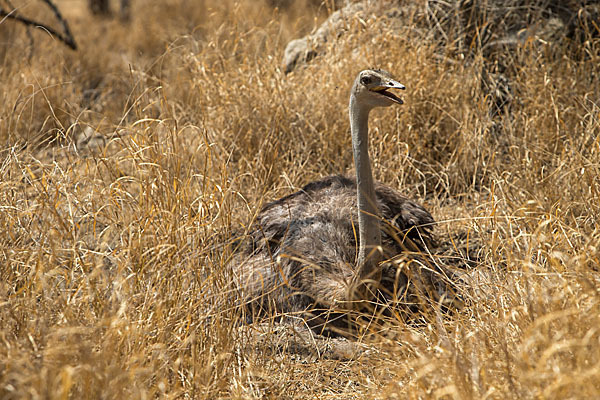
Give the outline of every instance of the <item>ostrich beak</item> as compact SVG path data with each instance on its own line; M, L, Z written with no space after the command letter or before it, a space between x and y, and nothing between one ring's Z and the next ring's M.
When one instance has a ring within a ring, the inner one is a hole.
M394 102L398 104L404 104L403 100L398 97L393 93L387 90L390 89L405 90L405 86L395 80L389 79L387 82L369 89L375 92L388 98Z

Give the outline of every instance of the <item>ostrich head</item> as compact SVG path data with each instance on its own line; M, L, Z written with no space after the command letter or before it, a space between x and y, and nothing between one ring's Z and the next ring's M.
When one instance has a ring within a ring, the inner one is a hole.
M373 70L369 69L360 72L355 81L351 92L358 104L368 109L379 107L387 107L393 104L403 104L403 100L398 97L388 89L395 89L404 90L405 86L393 79L389 72L382 70Z

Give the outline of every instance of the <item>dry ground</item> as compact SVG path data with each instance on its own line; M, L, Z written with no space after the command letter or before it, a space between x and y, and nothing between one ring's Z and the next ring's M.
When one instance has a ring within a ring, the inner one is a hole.
M419 22L408 20L400 30L391 30L382 19L350 20L347 33L329 47L328 54L286 76L280 62L286 42L307 32L327 15L327 7L310 0L280 10L260 1L135 0L131 24L88 16L82 1L59 1L81 49L75 53L38 30L27 31L11 21L0 22L0 395L1 399L39 398L391 398L600 398L600 120L600 43L591 36L582 52L568 46L529 40L514 48L510 66L514 100L508 114L493 117L481 81L482 59L440 54L440 46L413 27ZM275 325L258 333L241 325L232 304L223 301L228 278L228 237L249 224L263 202L285 194L320 176L348 171L352 164L346 107L349 87L358 70L372 65L389 70L407 86L404 106L375 112L372 119L372 147L376 177L424 203L440 223L436 232L442 243L458 242L477 251L480 265L466 271L462 291L467 307L453 315L438 315L417 326L398 322L384 333L371 335L355 356L333 356L308 340L295 347ZM44 17L41 3L15 1L23 15Z

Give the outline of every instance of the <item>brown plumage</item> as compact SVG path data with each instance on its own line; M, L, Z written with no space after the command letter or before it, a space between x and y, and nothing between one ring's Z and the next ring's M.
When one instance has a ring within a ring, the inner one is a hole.
M428 241L434 220L422 206L402 196L395 190L372 180L366 145L368 112L374 107L387 106L393 103L403 104L401 100L385 90L390 88L403 89L402 85L395 81L385 71L369 70L360 73L352 89L350 104L350 113L355 161L358 179L341 176L330 176L308 184L301 190L268 204L261 210L239 254L233 261L236 286L251 317L284 313L298 313L313 327L328 328L345 324L338 319L358 295L389 298L406 284L407 277L395 267L394 263L379 263L407 250L422 250ZM359 291L355 289L369 281L369 290Z

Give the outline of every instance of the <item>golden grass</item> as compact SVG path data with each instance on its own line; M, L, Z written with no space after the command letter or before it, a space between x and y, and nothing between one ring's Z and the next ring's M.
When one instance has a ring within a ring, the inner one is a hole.
M94 20L70 1L61 3L82 50L74 54L37 31L31 61L18 50L30 40L21 28L6 20L0 26L1 48L0 137L4 143L0 166L0 398L33 398L592 398L600 396L600 228L600 98L598 43L592 41L585 55L575 55L567 46L550 48L530 41L518 47L511 65L515 97L509 117L493 121L480 82L481 61L465 62L440 61L438 46L410 30L392 31L382 20L352 21L346 35L329 46L327 55L286 76L279 61L286 43L323 19L326 9L308 1L279 11L259 2L173 0L167 3L134 1L134 20L129 26L110 20ZM440 223L436 233L443 242L459 236L477 245L481 266L464 274L465 309L418 326L399 325L382 337L371 339L360 356L339 360L268 345L276 336L259 342L224 298L227 285L228 237L247 226L264 201L283 195L320 176L348 171L352 164L347 117L347 92L357 71L370 65L388 69L407 86L405 106L373 113L371 145L377 178L424 202ZM85 146L79 141L86 127L100 146ZM301 16L304 6L312 17Z

